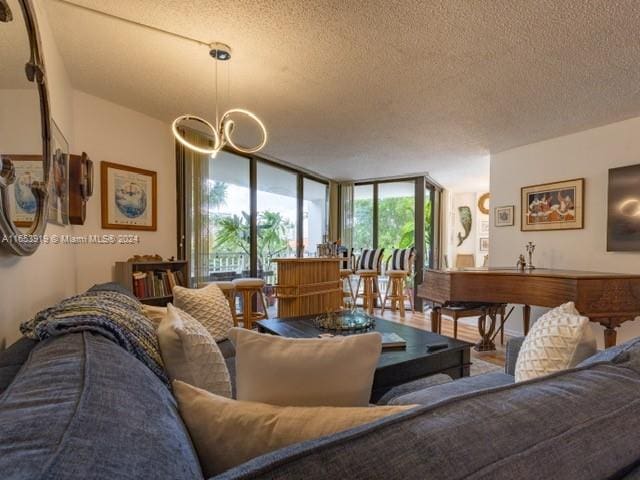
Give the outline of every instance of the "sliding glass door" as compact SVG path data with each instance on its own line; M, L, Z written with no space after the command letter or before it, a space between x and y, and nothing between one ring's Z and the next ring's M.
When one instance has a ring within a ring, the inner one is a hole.
M365 249L374 247L374 184L365 184L363 185L355 185L354 190L353 241L354 251L358 252Z
M273 262L273 258L291 257L296 255L297 235L297 175L293 172L258 161L257 166L257 218L256 223L257 245L257 275L265 280L268 285L276 284L276 266Z
M303 178L303 200L302 209L303 235L303 256L308 257L316 256L317 245L325 241L328 233L328 185L308 178Z
M242 277L259 277L265 280L268 295L273 291L270 285L277 284L275 258L315 254L317 244L322 242L327 232L328 200L328 183L299 171L259 158L222 151L215 158L190 151L176 144L178 184L179 219L178 223L179 257L190 260L190 278L192 286L200 286L212 281L224 281ZM211 141L199 132L186 132L190 139L203 145Z
M401 182L387 182L378 184L377 222L378 226L378 248L385 248L385 257L390 256L394 248L407 248L415 245L415 212L416 208L415 201L415 181L405 181Z
M220 152L215 159L210 159L211 167L211 176L206 180L208 187L207 201L209 207L200 206L201 210L207 207L211 220L209 232L202 232L201 238L193 238L194 244L200 242L199 250L206 249L209 268L209 281L230 280L247 275L250 269L250 244L249 240L251 204L250 199L250 166L249 159L226 152Z
M384 260L388 259L394 249L414 247L416 251L414 276L409 280L409 286L418 285L422 280L423 268L434 267L437 256L437 201L439 197L438 189L423 177L407 178L409 179L371 181L354 185L353 227L353 246L356 254L365 248L385 248ZM416 308L421 307L420 303L416 298ZM380 281L384 282L384 276Z

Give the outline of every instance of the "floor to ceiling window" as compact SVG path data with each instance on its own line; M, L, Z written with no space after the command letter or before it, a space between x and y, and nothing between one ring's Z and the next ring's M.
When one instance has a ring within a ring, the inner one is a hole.
M388 258L395 248L415 247L416 251L415 273L408 282L409 287L421 283L423 268L434 267L437 256L437 215L439 190L424 177L407 178L409 179L369 181L354 185L353 198L353 247L357 255L363 248L385 248L384 258ZM384 290L384 277L381 277L382 289ZM420 302L416 300L416 305L420 307Z
M390 256L394 248L407 248L415 245L415 181L405 181L401 182L387 182L378 184L377 220L378 224L378 238L377 247L385 249L385 257Z
M374 229L374 184L366 184L364 185L357 185L354 187L353 228L353 249L357 252L363 249L374 247L373 235Z
M272 262L274 258L291 257L296 255L297 237L297 174L259 161L257 165L257 274L268 284L276 284L276 265Z
M424 212L424 249L423 264L424 268L428 268L437 267L437 261L439 250L439 246L437 241L439 229L438 231L437 213L439 209L440 190L430 183L426 183L425 187Z
M207 206L201 205L207 212L211 219L210 228L206 235L192 240L208 243L200 246L199 250L205 250L209 260L209 280L229 280L246 275L250 269L250 244L249 240L251 203L250 198L250 159L226 152L220 152L215 159L210 159L211 167L211 176L206 180L208 187Z
M303 242L303 256L308 257L316 255L317 249L317 245L325 241L328 231L328 185L308 178L304 178L303 183Z
M194 287L212 281L232 279L242 277L259 277L265 280L268 295L274 291L270 286L278 282L273 258L315 254L316 246L327 232L328 196L328 182L299 171L259 158L222 151L214 158L196 153L177 145L178 186L180 207L179 232L179 256L190 260L191 282ZM185 133L192 142L205 145L209 140L198 131ZM273 303L272 295L268 300Z

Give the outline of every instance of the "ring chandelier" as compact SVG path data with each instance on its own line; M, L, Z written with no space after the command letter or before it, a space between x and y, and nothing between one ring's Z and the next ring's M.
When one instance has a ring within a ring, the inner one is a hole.
M228 45L215 43L210 46L210 55L216 62L215 74L216 108L216 120L214 125L202 117L191 114L185 114L178 117L173 121L172 132L177 141L190 150L215 157L219 151L227 145L237 151L246 154L254 153L262 149L267 144L267 131L263 122L253 113L245 109L237 108L231 109L225 112L218 122L218 76L217 61L229 61L231 57L231 50ZM253 147L246 147L239 145L233 140L232 135L235 125L233 118L236 115L242 115L254 121L261 132L261 141ZM184 136L178 128L181 122L194 121L201 123L206 128L213 138L213 145L209 148L192 144Z

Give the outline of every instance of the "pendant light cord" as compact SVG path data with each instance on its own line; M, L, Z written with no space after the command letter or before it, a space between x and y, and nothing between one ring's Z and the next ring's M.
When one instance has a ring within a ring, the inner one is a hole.
M217 52L214 58L215 65L214 69L215 83L215 125L218 126L219 124L219 118L218 95L218 65Z
M180 39L192 42L208 47L212 42L206 42L199 39L177 33L157 27L108 13L97 9L75 3L69 0L52 0L81 10L82 10L96 14L105 17L123 22L140 27L157 32L170 35Z

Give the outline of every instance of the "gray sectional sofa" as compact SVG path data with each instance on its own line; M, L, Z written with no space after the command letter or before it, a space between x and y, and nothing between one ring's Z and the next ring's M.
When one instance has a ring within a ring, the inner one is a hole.
M515 385L508 372L452 381L433 379L434 386L417 390L409 388L385 399L389 403L420 404L414 409L367 425L324 438L297 444L255 459L216 477L222 479L383 479L387 480L480 478L495 479L581 479L636 478L640 457L640 338L600 353L575 369ZM0 479L203 479L197 457L170 391L146 366L106 337L82 331L38 342L22 339L0 355ZM519 344L510 344L511 366ZM232 359L233 350L226 347L227 354Z

